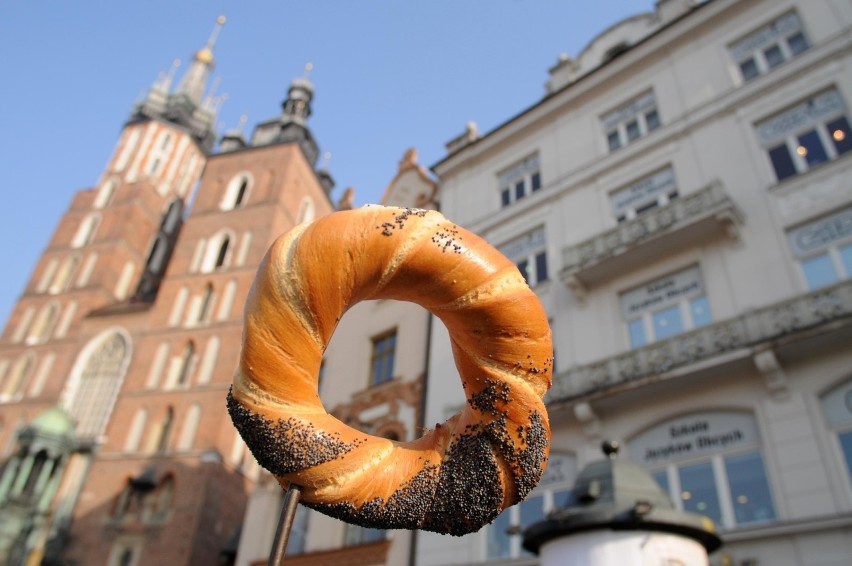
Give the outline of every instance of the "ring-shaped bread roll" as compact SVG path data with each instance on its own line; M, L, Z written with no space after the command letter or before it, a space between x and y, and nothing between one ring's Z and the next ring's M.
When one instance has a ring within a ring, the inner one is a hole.
M285 488L290 482L302 487L301 502L324 513L365 527L422 529L459 536L482 528L505 508L522 500L536 485L546 465L551 431L542 397L550 385L553 361L550 329L545 312L516 266L481 238L453 224L436 211L370 206L333 214L289 231L274 243L261 264L246 303L242 358L227 402L232 419L259 464L271 472ZM441 319L447 328L467 401L464 410L412 442L396 442L357 431L328 414L318 396L317 381L322 355L342 314L356 302L372 299L392 299L415 302Z

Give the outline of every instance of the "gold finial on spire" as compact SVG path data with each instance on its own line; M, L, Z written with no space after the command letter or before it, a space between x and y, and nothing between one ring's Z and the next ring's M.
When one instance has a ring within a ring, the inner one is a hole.
M205 46L195 54L195 59L206 64L211 64L214 60L212 51L217 40L222 27L226 22L225 16L221 15L216 18L216 24Z
M304 77L305 79L309 79L310 74L313 69L313 65L311 62L307 62L304 67Z

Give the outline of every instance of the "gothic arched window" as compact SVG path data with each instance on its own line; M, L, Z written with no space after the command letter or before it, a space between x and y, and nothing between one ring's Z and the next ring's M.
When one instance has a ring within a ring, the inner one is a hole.
M26 340L27 344L39 344L47 341L50 334L55 324L59 314L59 305L54 301L43 307L30 330Z
M170 204L161 226L162 231L167 234L172 234L179 225L179 221L181 218L183 206L181 200L173 200Z
M157 236L155 239L147 260L147 266L150 271L156 273L160 273L163 268L168 246L165 241L165 238L161 236Z
M184 418L180 435L177 446L177 451L188 451L192 449L199 424L201 416L201 408L198 403L194 403L187 412Z
M100 221L100 215L93 213L85 217L79 226L77 231L71 243L71 247L78 248L85 246L92 241L96 230Z
M213 236L207 241L199 270L203 273L208 273L224 269L228 264L230 260L230 255L231 244L234 239L233 233L229 230L222 230Z
M161 422L159 430L156 448L156 452L162 453L167 452L174 421L174 412L173 407L169 406Z
M214 269L218 270L226 265L225 264L230 243L230 238L226 235L222 240L219 249L215 262Z
M86 346L75 364L65 397L69 415L77 421L77 435L81 438L92 438L102 435L112 410L128 364L130 355L129 341L118 330L110 330L95 338Z
M208 320L213 300L213 289L212 284L208 283L205 287L203 294L202 294L196 322L202 323Z
M242 172L231 179L226 188L220 204L220 209L225 210L231 210L243 206L247 202L253 183L253 179L250 173L246 172Z
M117 186L117 180L111 179L102 185L96 196L93 206L94 208L99 209L109 204Z
M10 370L0 393L0 402L14 400L18 398L22 395L26 379L31 374L35 358L33 352L27 352L17 360Z
M53 278L48 289L51 294L56 294L64 291L67 287L76 270L79 263L79 257L75 255L67 258L62 265Z
M181 386L188 385L190 379L190 375L195 355L195 346L194 342L190 340L187 344L183 354L180 360L180 366L176 381L176 385Z

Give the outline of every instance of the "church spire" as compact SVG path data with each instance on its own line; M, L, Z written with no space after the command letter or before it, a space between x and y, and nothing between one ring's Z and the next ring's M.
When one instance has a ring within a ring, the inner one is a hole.
M209 75L215 64L213 53L213 48L223 25L224 25L227 19L223 16L219 16L216 21L216 24L205 46L194 54L193 60L188 70L182 79L177 89L177 93L185 95L196 104L200 104Z
M172 92L172 83L180 62L176 58L169 72L160 75L148 92L144 100L136 104L130 118L130 122L151 119L163 120L184 128L207 149L211 149L215 141L214 126L219 106L225 100L225 95L215 96L215 85L205 101L203 99L209 76L214 66L213 49L222 27L226 20L224 16L218 16L215 26L205 46L196 52L187 70L176 88Z

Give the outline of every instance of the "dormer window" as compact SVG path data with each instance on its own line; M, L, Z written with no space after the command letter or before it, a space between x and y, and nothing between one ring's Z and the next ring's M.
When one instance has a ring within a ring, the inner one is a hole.
M615 59L630 50L630 45L626 42L620 42L620 43L611 48L604 54L602 62L604 64L609 62Z

